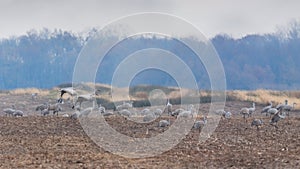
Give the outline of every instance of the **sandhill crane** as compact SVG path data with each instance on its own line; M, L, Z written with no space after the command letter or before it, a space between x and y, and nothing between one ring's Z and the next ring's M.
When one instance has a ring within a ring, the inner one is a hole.
M185 110L179 113L177 117L181 117L186 118L194 117L196 115L196 111L193 105L191 104L192 105L188 105L187 110Z
M203 120L199 120L194 123L193 128L198 129L202 129L205 125L207 122L207 117L205 116L204 115Z
M271 104L267 106L262 109L261 113L266 113L266 117L267 116L267 112L271 107L272 109L272 102L270 100L269 104Z
M62 117L70 117L70 115L68 114L63 114Z
M179 109L176 109L172 112L169 114L172 116L178 116L180 113L185 111L185 110L181 108L177 108Z
M68 87L66 88L61 88L60 91L60 98L58 99L58 103L62 103L63 101L62 96L66 93L67 93L72 96L76 95L77 93L73 87Z
M286 101L286 105L281 109L287 112L287 116L289 116L290 111L292 111L293 110L295 105L297 104L295 103L291 104L293 105L288 105Z
M92 101L94 99L95 95L96 94L84 94L86 95L81 95L77 96L76 102L75 103L72 107L73 110L77 104L78 102L81 109L81 106L82 102L88 101Z
M215 114L223 116L226 112L224 109L219 109L215 111Z
M38 111L38 110L43 111L43 110L48 108L48 103L44 103L39 105L38 105L35 110Z
M103 114L104 114L106 110L105 107L104 107L100 104L99 108L98 108L100 113Z
M123 104L117 106L116 109L116 110L120 111L124 109L128 109L133 107L133 102L131 101L132 102L127 102L123 101Z
M151 112L147 114L143 117L143 122L149 122L155 120L156 117L154 113L152 112Z
M128 110L126 109L124 109L120 111L119 114L125 117L125 118L129 118L130 117L132 113Z
M143 109L140 113L140 115L144 116L151 113L150 109L147 108Z
M50 114L50 112L48 108L41 110L41 115L45 116L49 114Z
M164 112L167 111L169 119L167 120L163 120L159 121L159 122L158 126L161 127L166 127L170 125L171 124L170 120L172 113L172 105L169 101L169 97L167 100L166 106L164 110Z
M287 106L287 100L285 100L285 104L283 104L281 103L276 106L277 111L278 110L282 110L282 109L286 104Z
M190 110L186 110L178 114L177 118L189 118L193 117L193 114Z
M259 127L262 126L263 122L261 119L254 119L251 124L251 127L254 126L258 127L257 128L258 131L259 129Z
M255 107L255 101L254 103L253 101L252 106L251 108L248 108L249 112L249 115L252 116L252 115L255 111L256 110Z
M169 97L167 100L166 109L169 116L172 112L172 105L169 101Z
M13 116L17 117L20 116L24 116L24 115L23 111L19 110L15 110L15 113L14 111Z
M49 104L47 108L49 111L53 111L53 115L55 115L55 113L56 113L58 117L58 112L61 111L62 111L62 109L60 105L60 103L55 103L57 104Z
M78 119L80 116L81 112L80 111L76 111L69 117L72 119Z
M217 109L219 110L215 110L214 113L221 116L221 119L226 118L227 119L231 118L231 114L232 116L231 112L227 112L223 109Z
M155 109L153 113L155 114L155 116L159 117L157 116L161 116L162 112L162 110L158 108L156 110Z
M279 111L271 118L270 123L270 125L274 125L276 128L277 130L278 128L277 123L280 119L284 119L286 115L284 114L280 115L280 111Z
M166 127L170 125L170 120L160 120L158 126L161 127Z
M266 115L270 114L268 115L273 115L277 113L278 112L280 112L275 108L272 108L268 109L268 110L266 114Z
M7 116L13 116L13 114L15 111L15 109L11 108L7 108L3 109L3 111L6 115Z
M232 115L232 113L230 112L224 112L226 113L222 114L222 118L223 117L227 119L230 119Z
M31 96L31 98L33 101L37 99L38 93L32 93Z
M246 116L249 117L249 108L243 107L245 108L243 108L240 110L240 114L242 114L244 119L246 119Z

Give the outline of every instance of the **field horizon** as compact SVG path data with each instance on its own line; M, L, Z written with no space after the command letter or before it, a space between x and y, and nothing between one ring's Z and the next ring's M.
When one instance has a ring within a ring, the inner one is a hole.
M199 97L201 102L205 103L210 101L212 94L210 90L197 90L174 87L169 87L154 85L139 85L127 88L121 88L113 87L109 85L105 84L100 84L86 83L84 89L77 90L79 94L85 94L92 91L94 89L101 89L101 94L95 98L101 99L105 102L109 102L136 101L145 101L149 100L150 95L152 91L157 90L161 91L165 94L164 99L169 98L174 104L178 104L181 98L190 97L192 98ZM227 90L221 93L226 95L226 101L239 101L254 102L258 104L265 105L269 104L270 100L274 105L279 104L283 104L287 99L291 105L296 102L295 109L300 109L300 90L281 90L259 89L256 90ZM71 85L62 84L54 87L50 89L28 88L20 88L9 90L0 90L0 96L5 94L18 95L30 95L36 93L40 96L46 96L50 99L59 99L59 92L60 88L67 87L71 87ZM112 89L116 94L112 100ZM66 99L71 98L69 95L64 98Z

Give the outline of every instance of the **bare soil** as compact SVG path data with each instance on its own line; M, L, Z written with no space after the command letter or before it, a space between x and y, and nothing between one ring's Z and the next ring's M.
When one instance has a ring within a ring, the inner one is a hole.
M256 113L245 121L238 112L244 106L250 107L252 103L246 102L227 102L225 110L232 111L233 117L229 120L225 119L221 120L216 130L207 141L203 143L199 143L199 130L193 129L190 132L179 144L172 149L160 155L148 158L132 159L125 158L111 153L96 145L84 132L78 120L62 117L63 113L70 113L73 111L67 106L64 107L64 112L57 117L52 115L44 117L33 109L36 105L47 100L46 98L41 98L36 101L29 100L30 96L0 96L1 105L0 106L1 110L8 107L12 104L16 104L17 108L25 111L27 117L7 117L2 114L0 116L0 168L300 168L300 117L297 111L293 111L290 117L278 122L278 129L276 129L268 123L270 118L260 114L260 111L263 105L257 105ZM136 137L151 137L165 131L156 125L158 119L150 124L144 125L128 122L125 118L116 116L110 116L105 120L118 131L129 136ZM260 130L250 126L253 118L259 118L263 119L265 123ZM200 108L200 112L204 113L208 112L209 104L201 104ZM150 128L148 135L146 132L146 127Z

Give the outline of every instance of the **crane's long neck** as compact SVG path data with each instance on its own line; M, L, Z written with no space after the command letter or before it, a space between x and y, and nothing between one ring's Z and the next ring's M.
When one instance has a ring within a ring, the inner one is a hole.
M192 111L194 107L193 105L189 105L187 109L188 111Z
M92 101L93 107L93 109L97 108L96 104L96 100L94 100Z
M207 117L205 116L203 120L205 125L207 122Z

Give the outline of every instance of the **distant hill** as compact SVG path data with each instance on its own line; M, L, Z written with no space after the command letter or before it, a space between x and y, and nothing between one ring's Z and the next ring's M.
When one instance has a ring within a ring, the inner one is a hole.
M295 24L286 31L271 34L259 35L249 35L239 39L235 39L227 35L218 35L211 39L224 65L228 89L256 89L261 88L270 89L291 90L300 89L300 66L297 65L300 63L300 24ZM33 30L22 36L0 40L0 89L9 89L30 87L45 88L50 88L59 84L71 82L74 66L79 53L89 37L60 30L50 31L46 29L40 31ZM130 38L116 46L108 53L98 69L96 80L99 83L110 83L114 71L120 62L129 54L140 49L147 48L159 48L167 50L179 56L192 69L200 88L209 89L210 86L209 79L204 67L196 56L190 50L177 40L168 38L146 37ZM132 85L143 84L148 84L164 86L176 86L176 82L172 77L165 73L154 69L142 72L132 81ZM191 38L190 41L196 41Z

